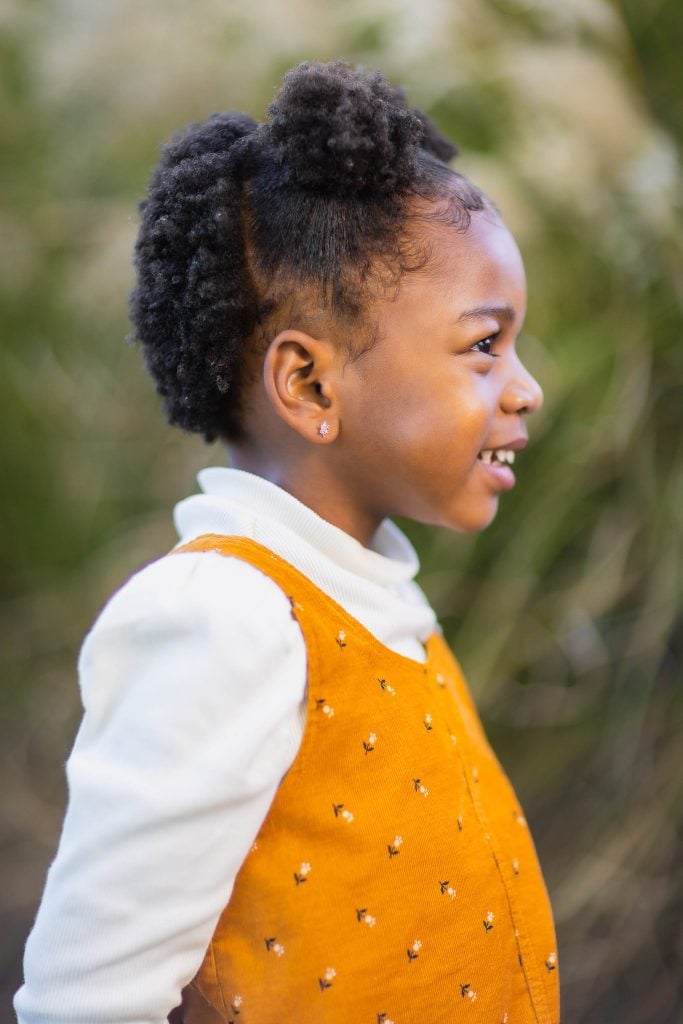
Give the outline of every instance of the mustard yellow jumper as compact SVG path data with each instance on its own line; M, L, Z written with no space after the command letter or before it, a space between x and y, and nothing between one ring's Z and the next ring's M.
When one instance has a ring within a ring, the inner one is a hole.
M552 913L530 832L515 793L488 743L460 669L439 633L431 636L424 665L391 651L291 565L254 541L210 535L187 544L181 550L211 550L243 559L270 577L287 595L306 642L308 662L308 719L300 751L282 783L236 882L199 970L171 1019L189 1024L529 1024L556 1024L559 1020L558 962Z

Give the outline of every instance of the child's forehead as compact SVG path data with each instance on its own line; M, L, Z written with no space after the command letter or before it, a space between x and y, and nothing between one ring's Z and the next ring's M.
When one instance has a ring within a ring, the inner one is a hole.
M464 313L471 309L509 306L522 313L526 300L526 280L522 258L514 239L502 220L492 209L471 214L468 225L461 227L422 217L416 219L410 229L418 234L427 258L422 270L404 275L400 291L406 298L411 297L417 302L426 295L443 294L443 297Z

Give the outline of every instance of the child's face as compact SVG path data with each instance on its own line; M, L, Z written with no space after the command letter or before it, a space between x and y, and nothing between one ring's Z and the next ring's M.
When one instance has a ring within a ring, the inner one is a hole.
M499 495L515 485L511 466L490 459L492 450L520 450L526 442L525 414L541 407L542 390L518 358L515 345L526 312L526 285L522 260L512 235L491 212L474 213L467 232L432 224L427 228L434 253L427 271L405 274L398 297L381 301L371 310L379 325L378 340L368 352L344 368L338 453L345 482L366 515L398 515L463 531L477 531L488 525L496 514Z

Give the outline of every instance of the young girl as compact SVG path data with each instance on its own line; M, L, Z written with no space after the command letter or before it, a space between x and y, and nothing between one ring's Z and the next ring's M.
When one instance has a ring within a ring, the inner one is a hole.
M132 319L172 423L227 442L232 468L202 472L201 493L176 507L181 546L136 575L112 598L84 643L80 665L85 716L68 764L70 799L61 842L26 953L26 982L14 1001L23 1024L201 1022L329 1024L555 1024L559 1020L557 959L551 910L523 812L483 733L464 680L414 579L419 564L409 542L386 517L403 516L461 531L479 531L492 522L501 493L514 486L513 458L527 443L525 416L541 406L541 391L514 349L525 312L525 277L519 251L490 200L446 163L456 150L382 78L336 63L302 65L289 73L263 125L231 112L192 126L168 145L150 183L136 250L138 284L132 298Z

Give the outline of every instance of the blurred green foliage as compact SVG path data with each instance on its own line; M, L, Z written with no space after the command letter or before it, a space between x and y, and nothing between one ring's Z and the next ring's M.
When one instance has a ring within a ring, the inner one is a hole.
M530 306L521 351L546 388L546 403L519 468L519 483L491 528L479 537L459 537L406 524L423 554L423 581L473 685L492 738L520 793L532 821L557 915L565 1020L585 1024L672 1024L683 1019L681 718L683 460L681 450L683 396L680 129L683 118L679 49L683 12L678 0L442 0L261 3L252 7L215 1L87 4L85 0L14 0L0 13L0 102L2 193L0 204L1 407L0 474L3 484L0 531L2 687L3 869L6 880L0 946L4 996L18 984L21 949L57 839L65 796L61 769L80 715L74 668L80 638L109 592L131 572L173 544L169 506L192 489L195 470L223 453L167 429L134 347L124 344L136 207L162 139L181 125L217 109L238 108L260 117L284 70L299 60L341 57L382 69L462 145L461 168L491 193L522 244L530 283Z

